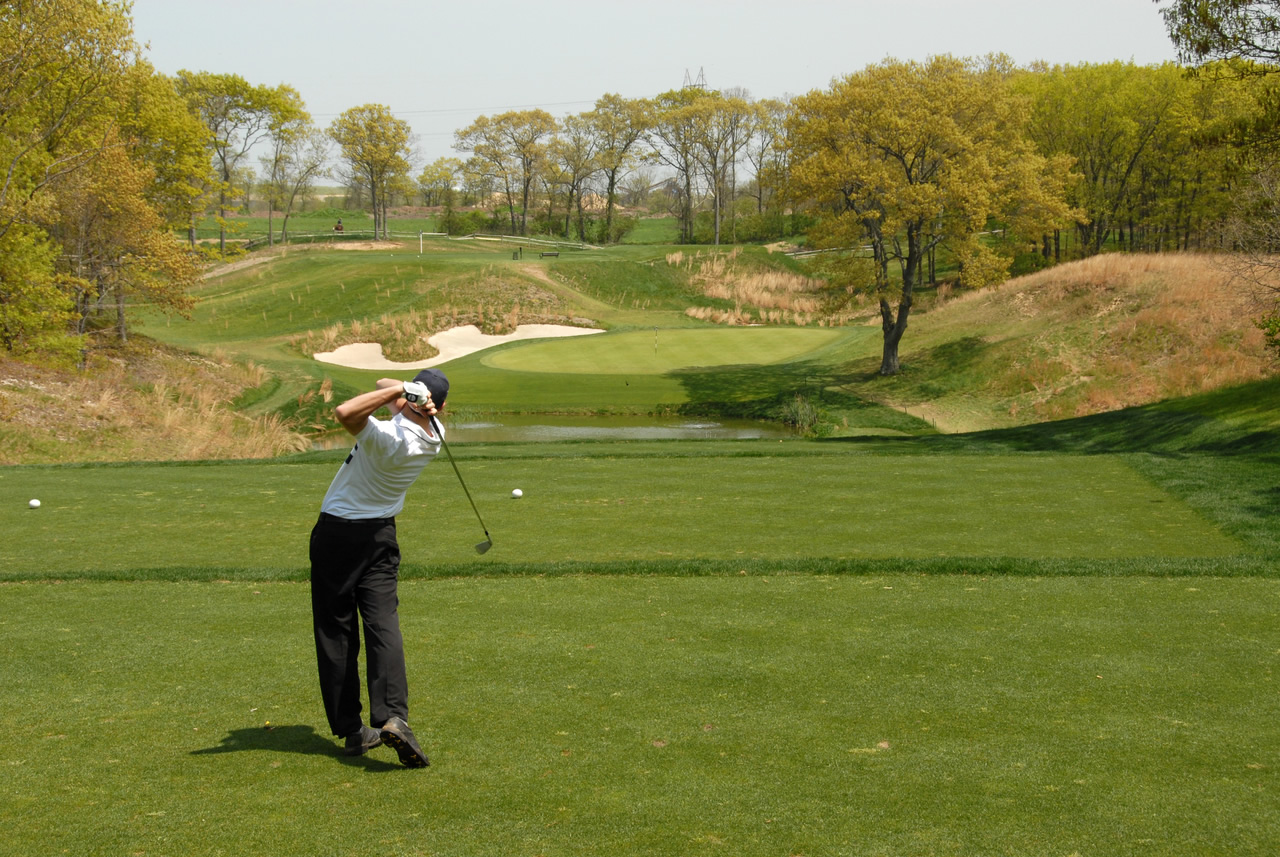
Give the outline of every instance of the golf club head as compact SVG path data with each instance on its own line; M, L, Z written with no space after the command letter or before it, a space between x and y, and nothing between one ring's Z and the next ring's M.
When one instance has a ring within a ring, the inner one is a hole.
M485 554L492 546L492 539L487 539L487 540L476 545L475 544L475 549L478 554Z

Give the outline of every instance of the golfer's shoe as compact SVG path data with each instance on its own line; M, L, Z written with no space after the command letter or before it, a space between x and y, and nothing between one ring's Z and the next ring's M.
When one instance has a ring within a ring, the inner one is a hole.
M347 736L343 755L352 756L357 756L365 754L370 750L379 746L383 743L382 735L378 730L362 725L359 731Z
M391 717L381 728L381 738L383 742L395 749L402 763L408 767L419 768L429 766L429 759L421 749L412 731L405 720L399 717Z

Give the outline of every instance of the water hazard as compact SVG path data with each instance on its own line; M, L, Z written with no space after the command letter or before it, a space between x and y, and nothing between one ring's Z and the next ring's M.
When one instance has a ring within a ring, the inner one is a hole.
M704 419L684 417L614 416L495 415L483 418L453 418L446 422L447 439L451 444L474 442L538 442L576 440L675 440L698 439L715 440L795 437L794 433L775 423L748 420ZM314 449L332 449L350 445L349 435L329 435L314 444Z

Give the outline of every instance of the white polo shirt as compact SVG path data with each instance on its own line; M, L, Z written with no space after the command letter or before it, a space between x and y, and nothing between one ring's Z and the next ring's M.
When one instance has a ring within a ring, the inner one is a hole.
M407 492L423 469L441 449L441 440L434 431L423 428L399 413L389 421L370 418L362 431L356 437L356 444L330 485L322 504L322 512L349 519L391 518L402 510Z

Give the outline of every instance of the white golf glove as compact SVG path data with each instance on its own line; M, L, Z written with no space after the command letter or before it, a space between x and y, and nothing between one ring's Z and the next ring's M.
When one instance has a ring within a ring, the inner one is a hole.
M420 405L430 402L430 394L426 385L419 382L410 381L403 384L403 396L408 402Z

